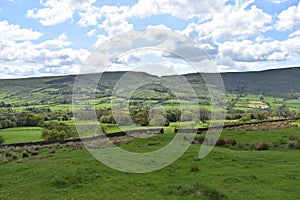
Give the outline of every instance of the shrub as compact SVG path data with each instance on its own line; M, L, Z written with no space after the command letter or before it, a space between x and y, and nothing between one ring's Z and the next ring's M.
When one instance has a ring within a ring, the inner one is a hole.
M250 149L255 150L268 150L269 149L267 143L263 142L253 142L249 144L250 148Z
M295 137L297 136L291 135L289 136L289 140L297 140L299 138Z
M47 129L42 130L42 138L46 140L63 140L74 136L74 130L70 128L67 124L63 123L51 122L45 125L45 127Z
M15 161L19 160L19 159L18 155L14 154L13 153L12 159Z
M195 164L191 164L190 169L191 172L198 172L199 171L199 167Z
M169 186L168 189L168 195L187 196L195 197L207 199L213 199L217 200L222 199L226 199L226 196L218 191L209 187L202 185L198 183L191 183L193 184L189 184L174 186Z
M22 158L26 158L29 157L28 153L25 151L23 151L22 154Z
M237 144L236 140L232 138L224 138L220 137L219 139L218 137L218 141L217 138L212 138L208 139L207 144L211 145L217 140L216 145L217 146L226 146L224 145L235 146Z
M32 152L31 150L31 155L34 156L38 155L38 151L33 150Z
M299 149L300 147L299 142L297 141L293 141L295 140L291 141L288 143L288 148L291 149Z
M8 158L13 156L13 155L10 151L6 151L5 153L5 157Z
M2 136L0 136L0 145L4 143L5 142L5 138Z

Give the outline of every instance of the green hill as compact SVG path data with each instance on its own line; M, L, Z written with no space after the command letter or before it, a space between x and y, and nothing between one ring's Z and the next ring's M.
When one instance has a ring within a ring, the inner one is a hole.
M6 103L15 106L19 106L43 104L66 104L71 103L74 82L76 77L73 74L68 76L46 77L33 78L0 80L0 98ZM288 68L286 69L278 69L256 72L248 72L226 73L221 74L224 82L225 88L227 93L235 93L262 94L268 96L290 98L300 97L300 68ZM186 89L179 76L173 76L159 77L140 72L131 72L126 74L127 79L122 91L124 95L136 88L136 84L145 85L141 87L133 94L132 98L137 98L145 99L149 98L157 92L161 94L161 98L166 100L171 99L174 94L165 87L160 85L175 85L178 93L182 92L188 100L189 96L184 93ZM97 87L96 94L97 97L105 97L110 96L113 89L117 82L126 72L105 72L102 76L101 80ZM202 78L199 74L188 74L184 75L189 82L195 89L196 93L204 98L207 94L207 89ZM98 80L99 74L85 74L84 81ZM82 93L90 93L90 91L86 91L82 89Z

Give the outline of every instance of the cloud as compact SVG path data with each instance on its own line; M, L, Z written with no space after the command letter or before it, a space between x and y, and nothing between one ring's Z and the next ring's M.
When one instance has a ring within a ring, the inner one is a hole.
M45 72L49 71L53 74L65 74L74 73L79 68L90 52L84 49L74 49L68 48L72 43L65 34L61 34L55 39L43 41L39 43L35 41L41 36L41 33L28 29L22 28L18 25L14 25L10 24L6 21L1 21L0 31L10 33L12 34L1 34L0 38L0 67L2 71L2 76L0 78L10 77L10 74L13 74L17 77L38 76L41 71Z
M0 36L0 40L4 41L20 41L31 40L35 40L41 37L43 34L39 32L35 31L31 30L33 29L20 28L20 26L19 25L9 24L8 21L4 20L5 21L0 21L0 32L1 32Z
M98 19L99 19L103 16L104 12L101 9L101 8L94 6L92 6L80 12L79 13L80 19L77 24L78 24L83 27L91 26L96 26L98 23Z
M276 29L280 31L300 29L300 4L299 2L298 6L292 6L278 14L277 18L279 19L276 25Z
M277 61L282 60L286 60L288 55L288 54L284 49L282 44L278 41L266 42L260 43L256 43L250 40L245 40L241 41L229 41L225 42L219 46L221 57L228 57L232 59L233 61L242 62L253 62L266 61L275 60Z
M73 43L67 40L68 39L66 35L65 34L61 34L58 38L52 40L48 40L41 43L35 46L38 48L55 49L61 48L69 46L73 45L71 44Z
M101 9L104 13L105 19L102 23L98 25L98 27L108 33L108 36L113 36L119 33L120 33L132 30L134 26L132 25L134 24L129 24L127 18L129 17L128 12L129 12L128 7L124 6L119 7L113 6L105 6Z
M228 5L223 12L218 13L214 14L210 20L201 24L191 23L188 26L182 33L183 33L189 36L197 34L196 36L198 40L213 39L211 40L224 39L241 39L253 36L259 35L265 31L270 30L272 21L272 16L271 16L255 6L253 6L249 9L242 9L246 5L234 6Z
M95 30L97 29L92 29L92 30L86 33L86 36L90 37L94 36L97 31Z
M159 0L161 1L153 0L139 0L137 4L132 7L131 12L134 17L146 18L151 16L158 15L168 14L175 17L183 19L192 19L193 17L197 17L202 18L213 13L220 12L224 9L225 0L212 0L208 1L200 0L194 1L196 0Z
M42 6L45 7L39 9L37 8L28 10L27 13L27 17L28 17L39 20L39 22L43 25L47 26L54 25L65 22L65 21L73 19L73 15L75 11L79 10L83 10L88 8L96 1L94 0L47 0L45 1L40 1Z
M270 2L276 4L280 4L285 2L289 2L291 0L270 0Z

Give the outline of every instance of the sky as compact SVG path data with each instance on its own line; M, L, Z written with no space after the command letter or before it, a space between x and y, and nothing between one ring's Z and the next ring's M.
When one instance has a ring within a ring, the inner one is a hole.
M137 29L158 28L172 31L188 37L205 49L214 64L219 72L240 71L255 71L268 69L300 66L300 0L204 0L125 0L121 1L107 0L0 0L0 79L75 74L79 73L88 56L97 48L101 48L102 44L114 36ZM175 70L185 73L189 72L186 63L173 61L166 57L160 57L159 64L166 66L165 70ZM135 59L122 59L112 68L116 70L127 70L126 66L133 65L135 60L142 61L149 60L149 56L138 53L130 57Z

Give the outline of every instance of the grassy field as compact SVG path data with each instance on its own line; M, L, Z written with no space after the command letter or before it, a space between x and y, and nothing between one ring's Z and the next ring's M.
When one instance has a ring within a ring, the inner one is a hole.
M205 158L200 160L196 159L201 145L193 144L182 157L171 165L159 171L143 174L131 174L116 171L98 162L85 150L73 150L69 148L57 148L53 157L46 158L49 152L53 153L54 149L45 149L39 150L39 157L26 158L19 162L0 163L1 168L0 173L1 180L0 187L0 199L121 199L252 199L297 199L300 194L299 188L300 184L300 157L299 150L270 150L266 151L234 150L227 148L217 147ZM224 132L223 137L234 137L239 144L253 141L265 141L270 143L290 134L300 137L299 128L267 132L263 131L238 133L234 131ZM152 151L167 144L174 134L166 134L144 139L137 139L120 145L121 148L136 152L145 152Z
M26 142L30 142L41 141L41 131L42 129L38 127L18 127L14 128L9 128L0 130L0 135L3 136L4 136L6 145L7 144L12 143Z

